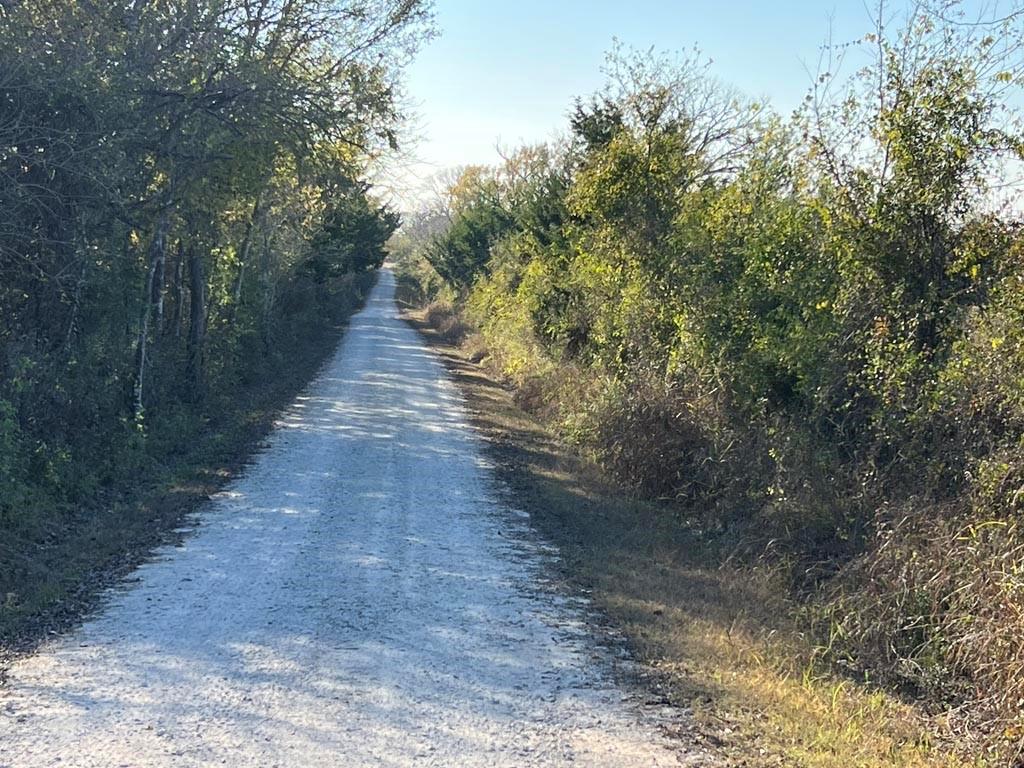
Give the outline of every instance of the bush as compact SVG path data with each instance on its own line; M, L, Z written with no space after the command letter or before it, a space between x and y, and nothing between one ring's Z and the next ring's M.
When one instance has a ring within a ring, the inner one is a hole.
M853 667L952 707L970 702L972 719L978 726L1000 725L992 734L998 741L1006 738L1024 749L1024 716L1019 705L1024 699L1024 596L1019 575L1024 572L1024 536L1016 519L986 519L978 511L957 506L942 508L919 503L886 510L876 522L876 533L867 552L844 569L838 580L828 586L823 630L833 637L831 653Z
M460 344L467 336L471 332L471 328L463 320L450 303L446 302L432 302L427 308L425 314L425 321L447 342L453 344Z
M1003 56L1022 44L1013 16L987 30L950 22L927 3L895 34L883 26L864 39L871 63L844 86L823 73L804 113L788 124L708 81L698 61L612 54L608 88L573 113L571 140L559 148L524 147L496 169L469 168L451 187L450 225L420 248L448 281L454 303L430 307L431 324L460 338L466 334L458 310L480 331L491 363L517 388L517 401L552 422L638 494L676 502L681 522L698 520L748 558L769 556L790 574L793 588L819 615L829 659L986 715L1024 745L1020 716L1024 563L1017 521L1024 499L1024 240L1016 212L990 210L992 169L1021 157L1020 132L1002 117L1008 84L1024 81L1024 68Z

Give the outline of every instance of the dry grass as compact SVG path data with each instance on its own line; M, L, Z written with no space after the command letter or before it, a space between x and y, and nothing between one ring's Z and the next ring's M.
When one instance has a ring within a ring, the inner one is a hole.
M1021 765L1024 758L1024 600L1020 576L1024 571L1024 534L1013 515L988 518L966 504L946 509L914 500L903 507L890 510L876 523L877 533L869 551L847 566L831 586L826 619L835 629L837 651L848 654L853 663L881 671L897 683L912 687L936 702L945 700L961 711L953 725L989 751L1004 755L1002 764Z
M437 332L444 341L454 345L459 344L473 331L461 318L450 303L442 301L435 301L428 305L423 313L423 319L431 328Z
M878 689L822 670L814 645L791 619L794 607L782 597L786 592L769 570L735 566L721 560L722 545L705 539L698 528L669 508L634 501L618 492L594 466L577 457L516 405L512 397L481 366L470 363L465 353L434 330L422 312L411 317L445 359L468 400L477 427L486 436L503 481L542 531L561 547L567 578L591 590L594 603L629 639L638 656L652 668L673 700L694 710L697 729L685 737L700 741L732 766L804 766L808 768L930 768L987 765L984 761L957 755L940 718L930 718L918 708Z

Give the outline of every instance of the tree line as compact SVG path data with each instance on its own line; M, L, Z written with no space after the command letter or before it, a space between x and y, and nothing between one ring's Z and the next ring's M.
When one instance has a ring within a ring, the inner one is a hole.
M430 5L420 0L22 0L0 3L0 536L16 547L19 532L53 516L53 508L74 505L147 472L196 440L204 420L230 408L240 392L287 367L293 351L337 319L367 285L367 274L384 258L384 244L398 224L397 214L376 200L365 178L371 161L397 146L403 118L399 74L420 42L430 33Z
M667 57L615 49L608 58L606 88L572 106L565 140L515 149L499 166L462 168L442 196L397 236L393 247L423 296L453 302L480 333L490 361L517 387L521 401L537 409L638 493L674 503L681 519L743 554L790 564L793 582L833 659L857 673L912 689L939 701L964 703L1018 748L1023 646L1005 639L1024 634L1024 537L1018 523L1024 491L1024 268L1018 176L1024 147L1017 108L1022 86L1020 12L980 25L948 3L917 8L899 29L882 22L857 42L824 47L821 67L802 107L789 119L717 82L699 52Z

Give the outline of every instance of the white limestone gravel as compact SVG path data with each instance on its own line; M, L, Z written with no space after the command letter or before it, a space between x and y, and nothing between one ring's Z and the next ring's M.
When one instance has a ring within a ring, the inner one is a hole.
M607 767L705 765L701 753L669 739L659 725L685 720L686 713L646 709L636 695L617 686L611 669L614 653L591 637L581 600L544 585L553 553L497 490L457 392L438 360L395 312L394 277L384 270L365 309L355 317L332 361L286 413L251 467L198 513L182 546L163 548L125 584L111 592L102 611L76 631L14 665L0 694L0 766L154 767L159 766L484 766L488 768L579 765Z

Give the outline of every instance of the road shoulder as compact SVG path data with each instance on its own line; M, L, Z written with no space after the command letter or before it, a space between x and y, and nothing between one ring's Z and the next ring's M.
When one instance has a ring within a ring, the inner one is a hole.
M483 439L499 480L542 533L560 548L564 577L588 595L611 631L621 633L646 672L644 679L650 699L694 712L693 723L676 735L733 766L910 767L982 765L953 755L938 723L913 705L872 688L816 668L813 645L788 618L792 613L770 573L733 569L720 561L718 552L680 523L679 511L629 498L604 477L599 469L559 441L552 432L516 405L514 396L486 366L473 361L480 351L463 349L430 326L423 312L405 311L402 316L424 336L464 395L472 423Z

